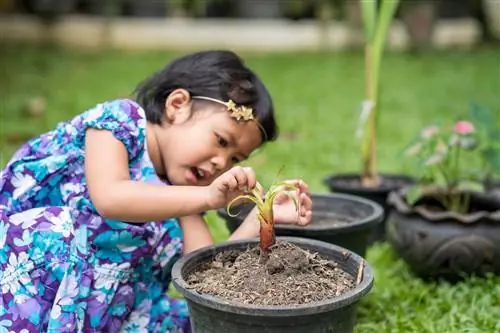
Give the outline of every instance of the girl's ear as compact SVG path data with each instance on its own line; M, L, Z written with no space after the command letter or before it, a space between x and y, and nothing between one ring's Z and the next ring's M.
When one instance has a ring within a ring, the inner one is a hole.
M169 123L173 123L176 120L187 119L188 115L189 117L190 109L191 97L189 92L184 89L175 89L165 100L165 117Z

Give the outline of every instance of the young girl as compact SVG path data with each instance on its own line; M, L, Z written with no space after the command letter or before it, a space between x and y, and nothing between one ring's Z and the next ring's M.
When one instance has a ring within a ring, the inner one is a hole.
M249 157L252 151L276 137L276 127L271 98L261 81L230 51L209 51L195 53L175 60L138 87L136 101L125 99L100 104L67 122L61 123L52 131L31 140L21 147L2 172L0 178L0 332L190 332L187 309L184 302L166 297L172 265L183 254L214 243L202 216L203 212L226 206L232 198L257 185L253 169L233 166ZM293 222L303 225L310 222L312 204L303 181L291 181L296 187L301 209L298 215L289 199L284 199L275 205L276 223ZM253 211L237 231L230 236L231 240L258 236L259 225Z

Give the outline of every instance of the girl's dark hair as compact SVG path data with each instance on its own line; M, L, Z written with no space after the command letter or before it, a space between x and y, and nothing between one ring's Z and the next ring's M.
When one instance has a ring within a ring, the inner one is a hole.
M230 51L200 51L175 59L165 67L140 84L136 89L136 100L145 109L147 120L152 123L160 124L164 115L165 99L176 89L186 89L193 96L204 96L225 101L232 100L238 105L243 105L254 108L253 114L262 126L266 134L262 133L263 142L275 140L278 134L278 130L274 115L274 109L271 96L261 81L243 62L236 54Z

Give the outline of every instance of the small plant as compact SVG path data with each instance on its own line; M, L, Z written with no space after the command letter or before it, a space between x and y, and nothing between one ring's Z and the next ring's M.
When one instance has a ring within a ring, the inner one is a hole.
M263 189L259 186L256 186L253 190L246 194L241 195L232 200L227 207L227 211L230 216L237 216L231 214L230 210L233 205L238 202L248 200L256 204L257 210L257 218L260 224L260 257L259 262L264 265L268 260L270 247L275 244L275 237L273 205L275 199L281 195L286 195L294 202L297 212L299 208L296 198L289 193L290 190L296 190L296 186L283 182L271 186L269 190L263 195L261 191Z
M361 139L362 161L362 185L366 187L379 187L380 181L377 166L377 149L376 140L377 120L379 111L380 79L380 72L382 56L389 28L399 4L399 0L384 0L380 1L380 6L379 13L377 13L377 1L369 0L361 0L361 6L362 16L365 33L365 101L363 102L357 134Z
M414 205L423 197L432 197L440 202L446 210L462 213L468 213L471 192L483 192L484 170L478 167L480 159L478 154L479 140L475 127L470 121L460 120L452 128L440 128L434 125L429 126L422 130L416 141L406 150L406 155L416 160L419 174L419 182L408 190L406 199L409 204Z

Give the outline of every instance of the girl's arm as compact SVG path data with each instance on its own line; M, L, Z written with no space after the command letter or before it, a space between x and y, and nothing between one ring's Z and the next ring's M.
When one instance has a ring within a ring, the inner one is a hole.
M214 244L214 240L205 221L203 217L199 215L194 215L190 216L186 216L179 218L181 228L183 232L184 252L185 254L191 252L200 248Z
M192 216L188 216L180 218L180 223L184 236L184 252L185 254L206 246L214 244L214 241L205 220L199 215ZM247 216L243 222L234 233L230 235L229 240L235 240L253 238L258 236L259 232L259 224L256 219L256 209L253 209Z
M113 136L111 132L104 130L90 129L86 132L85 155L85 171L87 183L91 200L98 212L105 217L130 222L141 222L167 219L173 217L193 215L213 208L208 205L209 200L207 186L170 186L150 184L131 180L129 174L127 150L123 144Z

